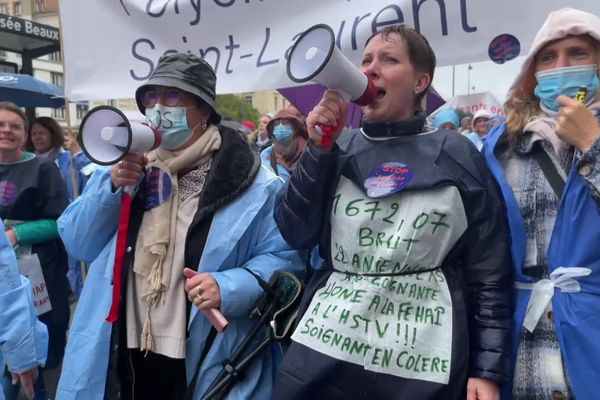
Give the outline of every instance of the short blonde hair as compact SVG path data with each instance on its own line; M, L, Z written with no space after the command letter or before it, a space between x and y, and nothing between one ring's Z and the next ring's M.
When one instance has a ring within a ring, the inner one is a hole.
M0 103L0 110L3 110L12 112L20 116L20 118L23 120L25 133L28 134L29 128L29 123L27 117L25 113L20 107L15 104L11 102L5 101L1 102Z

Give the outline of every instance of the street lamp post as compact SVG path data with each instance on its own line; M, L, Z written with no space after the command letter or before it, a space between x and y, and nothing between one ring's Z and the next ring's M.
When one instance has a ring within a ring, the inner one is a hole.
M467 76L468 81L467 86L468 93L469 95L471 90L470 77L470 73L473 68L470 63L469 65L468 63Z
M452 97L456 96L455 95L455 66L453 63L452 68Z

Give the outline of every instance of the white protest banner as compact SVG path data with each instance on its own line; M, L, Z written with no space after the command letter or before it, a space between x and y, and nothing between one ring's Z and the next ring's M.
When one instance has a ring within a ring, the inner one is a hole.
M37 254L30 254L19 258L17 260L20 272L29 279L32 288L34 304L38 315L41 315L52 310L48 291L43 274L40 262Z
M128 0L111 1L90 0L60 0L60 13L65 56L66 94L70 101L132 97L137 86L148 78L160 56L170 52L189 52L205 58L217 72L217 93L232 93L295 86L285 73L285 61L289 49L301 32L318 23L329 24L336 33L337 44L352 61L358 64L366 38L374 31L391 24L404 23L421 31L429 40L436 53L439 66L492 59L503 62L527 51L535 34L550 11L573 4L573 0L504 0L500 1L466 0L225 0ZM600 0L578 0L576 7L600 15Z
M452 319L452 300L444 274L439 266L467 228L467 221L459 191L454 187L448 187L402 193L379 199L369 198L347 178L342 177L334 200L331 218L331 257L334 270L324 287L317 291L292 337L294 341L334 358L362 366L367 370L403 377L445 384L449 382L453 334Z
M502 103L495 98L490 92L483 92L466 95L459 95L455 96L449 100L443 105L430 114L429 118L434 119L439 112L445 109L461 110L466 113L474 114L481 109L486 110L495 115L504 115Z

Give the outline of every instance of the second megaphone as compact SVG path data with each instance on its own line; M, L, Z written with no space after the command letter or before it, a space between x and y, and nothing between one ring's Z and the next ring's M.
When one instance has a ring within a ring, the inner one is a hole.
M123 113L114 107L106 106L99 106L89 111L82 121L80 128L80 144L83 151L93 163L104 165L112 165L118 162L129 153L142 154L156 148L160 145L160 136L158 131L145 124L129 121Z
M373 83L353 64L346 58L336 46L334 32L330 26L323 24L319 24L310 28L301 35L291 49L286 68L288 77L294 82L301 83L310 81L321 84L330 89L340 90L351 102L362 106L372 103L377 97L377 90Z

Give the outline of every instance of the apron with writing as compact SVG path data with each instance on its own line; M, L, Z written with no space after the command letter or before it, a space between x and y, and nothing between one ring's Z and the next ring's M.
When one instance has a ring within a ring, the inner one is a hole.
M467 228L467 221L461 197L456 187L448 186L393 193L385 197L371 198L351 180L342 175L336 190L330 218L331 230L331 261L333 270L325 285L316 292L291 339L335 359L361 366L366 370L398 377L445 384L449 382L452 353L453 325L452 301L448 285L440 266Z

